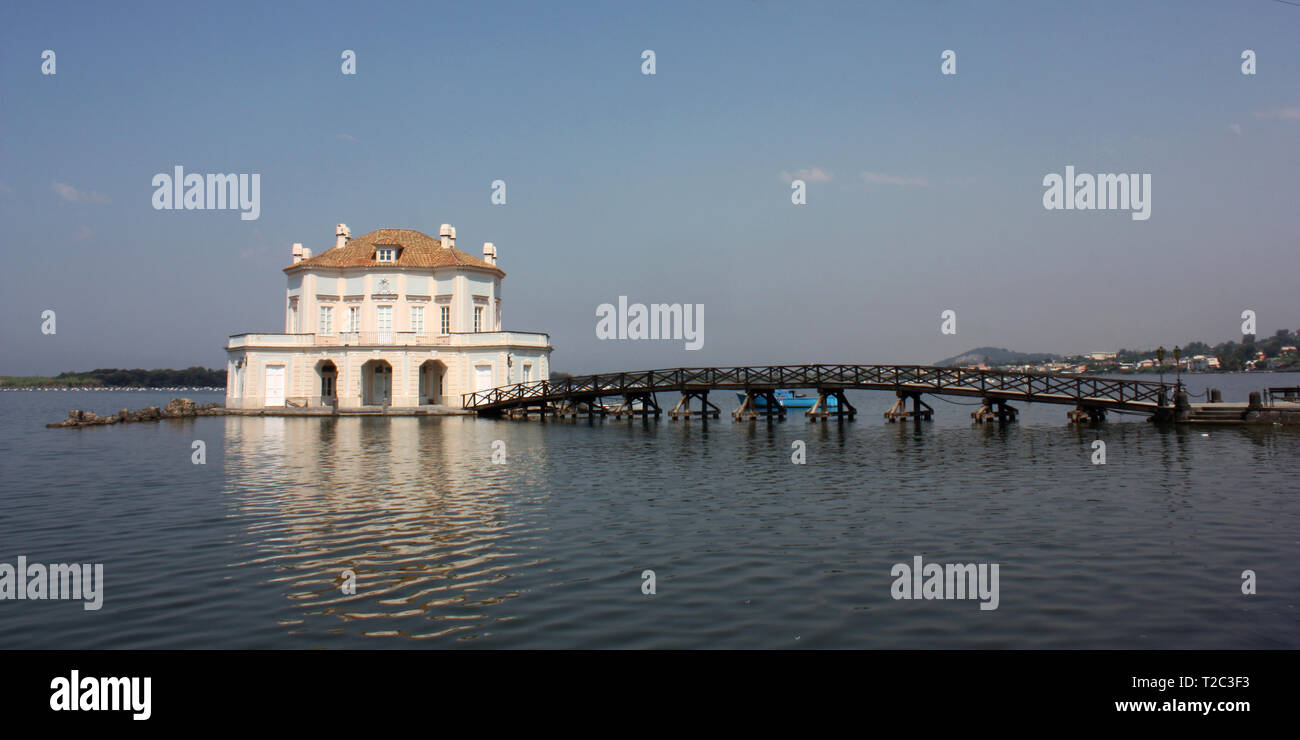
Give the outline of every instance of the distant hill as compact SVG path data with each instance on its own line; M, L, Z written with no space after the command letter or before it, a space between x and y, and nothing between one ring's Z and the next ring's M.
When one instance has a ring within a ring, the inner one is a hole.
M1044 362L1060 361L1062 357L1058 355L1047 353L1023 353L1011 351L1004 348L988 347L978 347L959 355L942 360L934 364L941 366L961 366L987 363L991 365L1014 364L1034 364Z

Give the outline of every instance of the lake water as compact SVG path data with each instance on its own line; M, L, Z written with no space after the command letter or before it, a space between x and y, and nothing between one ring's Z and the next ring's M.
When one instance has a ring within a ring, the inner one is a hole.
M1099 429L1068 426L1065 405L1022 406L1019 424L972 426L969 407L929 397L936 421L890 425L881 418L893 394L850 392L860 414L854 423L736 423L727 416L713 421L499 421L460 417L416 419L219 417L81 429L45 429L73 407L105 412L164 403L178 392L4 392L0 394L0 562L103 563L104 607L90 612L74 601L0 601L0 648L354 648L358 647L695 648L1300 648L1300 485L1297 480L1300 428L1157 428L1138 417L1115 416ZM894 600L891 567L919 555L933 563L999 563L999 608L982 611L975 600ZM1300 385L1300 374L1192 376L1191 390L1219 386L1230 401L1267 385ZM1242 595L1242 570L1257 573L1257 595ZM1106 465L1091 464L1096 439L1106 442ZM206 465L191 463L195 439L206 444ZM641 593L644 570L655 572L656 594ZM806 444L806 465L790 462L796 441ZM356 573L354 595L341 589L347 569ZM492 462L496 440L504 442L505 464ZM189 393L197 401L221 400L219 394Z

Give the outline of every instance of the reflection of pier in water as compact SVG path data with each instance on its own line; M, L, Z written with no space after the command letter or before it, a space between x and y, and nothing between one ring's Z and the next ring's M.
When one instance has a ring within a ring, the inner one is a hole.
M530 444L509 456L509 465L492 464L492 428L466 417L410 418L304 418L231 416L225 419L225 489L256 553L238 566L263 566L274 571L271 579L300 610L300 619L284 621L289 628L317 632L354 628L339 622L360 622L362 634L436 638L457 631L484 630L491 619L487 611L491 604L518 596L503 585L511 569L527 566L526 555L501 547L509 532L541 511L548 472L545 444ZM504 504L494 491L521 489L521 480L536 480L535 508L528 504ZM428 632L418 635L394 629L388 621L398 617L406 627L422 612L430 619ZM343 591L345 570L355 572L355 595Z

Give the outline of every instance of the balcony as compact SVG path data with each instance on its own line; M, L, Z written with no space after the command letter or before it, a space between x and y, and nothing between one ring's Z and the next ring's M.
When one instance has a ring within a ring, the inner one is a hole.
M414 332L393 332L344 332L337 335L318 336L318 344L328 346L441 346L450 344L448 337L441 337L430 334L418 334Z
M549 348L549 334L536 332L498 331L496 332L478 332L454 333L450 335L452 346L467 347L514 346L536 348Z
M299 347L310 347L316 345L315 334L281 334L259 333L236 334L229 338L227 349L284 347L288 348Z
M231 336L226 349L310 348L315 347L393 347L397 346L472 347L513 346L536 348L549 348L549 336L543 333L527 332L487 332L453 333L449 335L419 334L412 332L345 332L331 335L250 333Z

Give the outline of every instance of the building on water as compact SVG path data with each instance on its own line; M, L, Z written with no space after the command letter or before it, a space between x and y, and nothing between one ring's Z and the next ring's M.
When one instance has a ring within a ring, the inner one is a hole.
M482 259L455 248L455 228L444 224L437 239L411 229L378 229L352 239L346 224L337 225L335 246L315 256L299 242L292 246L292 263L283 269L288 278L284 334L252 333L232 335L227 345L227 409L291 412L367 411L407 409L411 414L461 408L461 394L518 382L548 378L551 347L546 333L505 331L502 327L502 271L497 265L497 251L492 243L484 243Z

